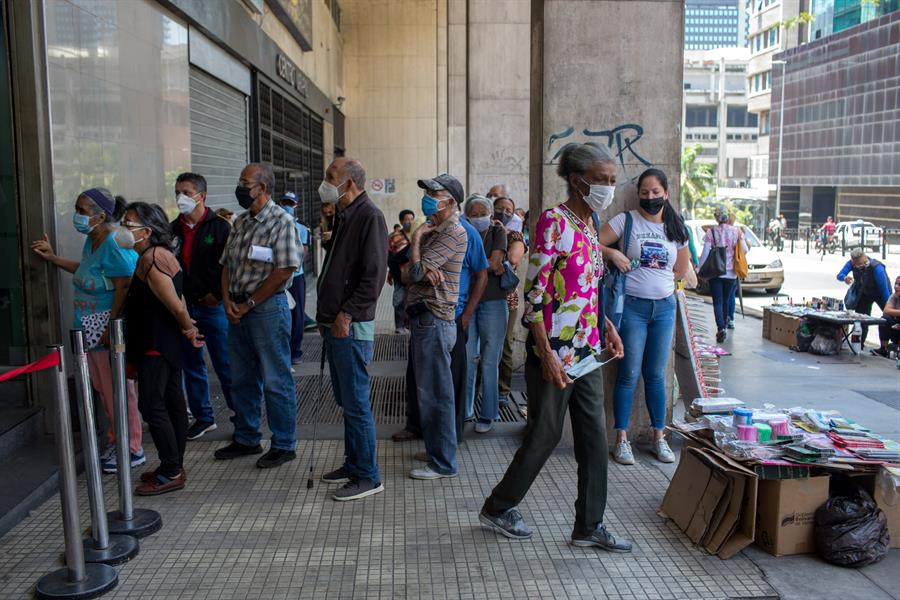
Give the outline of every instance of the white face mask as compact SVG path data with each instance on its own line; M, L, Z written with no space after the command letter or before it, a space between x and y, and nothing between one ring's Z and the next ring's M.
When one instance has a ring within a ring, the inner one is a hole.
M340 194L338 187L328 182L323 180L318 189L318 193L322 202L328 204L336 204L343 194Z
M178 209L181 214L186 215L191 213L196 208L197 204L193 197L186 195L188 194L181 193L176 196L176 204Z
M478 217L470 217L469 220L475 229L480 233L486 231L490 226L491 221L490 216L480 216Z
M135 242L134 234L128 229L124 227L118 227L115 232L115 240L118 246L125 249L133 249Z
M615 186L592 184L588 184L590 189L589 194L583 197L584 200L594 212L600 212L608 208L614 199L615 191ZM587 183L582 178L582 182Z

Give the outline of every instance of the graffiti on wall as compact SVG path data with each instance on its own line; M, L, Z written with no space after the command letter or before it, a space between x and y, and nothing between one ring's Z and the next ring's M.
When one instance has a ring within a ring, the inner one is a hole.
M640 154L636 146L644 133L643 126L632 123L617 126L611 129L595 130L586 128L581 131L581 135L586 139L573 138L576 132L575 128L571 126L564 130L550 135L548 139L547 148L548 157L552 154L549 163L554 163L559 157L563 148L567 143L592 141L604 144L610 149L627 177L629 177L627 164L639 164L645 167L652 167L653 163Z

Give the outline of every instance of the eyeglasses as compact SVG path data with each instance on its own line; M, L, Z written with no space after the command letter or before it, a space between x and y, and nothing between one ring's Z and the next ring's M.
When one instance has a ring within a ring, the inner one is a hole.
M122 220L119 225L130 229L143 228L148 227L143 224L131 221L126 220Z

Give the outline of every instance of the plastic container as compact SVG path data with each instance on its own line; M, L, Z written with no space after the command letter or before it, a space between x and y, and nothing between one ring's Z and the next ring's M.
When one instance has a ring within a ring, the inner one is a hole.
M756 427L759 442L770 442L772 435L772 428L770 425L763 423L758 423L754 424L755 429Z
M737 408L733 410L733 426L737 428L741 425L752 425L752 420L753 414L752 410L743 408Z
M738 432L738 438L740 441L751 442L756 442L758 438L758 429L751 425L742 424L737 426Z

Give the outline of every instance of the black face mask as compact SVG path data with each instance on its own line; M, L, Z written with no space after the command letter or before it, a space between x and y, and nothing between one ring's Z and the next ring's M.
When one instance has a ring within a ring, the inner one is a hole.
M660 212L664 207L666 203L666 199L663 197L658 197L656 198L641 198L639 202L640 208L649 214L654 215Z
M501 223L504 227L508 224L512 217L512 215L506 213L501 211L494 212L494 218Z
M250 193L251 188L238 185L235 189L235 196L239 204L242 208L246 210L252 205L255 200Z

